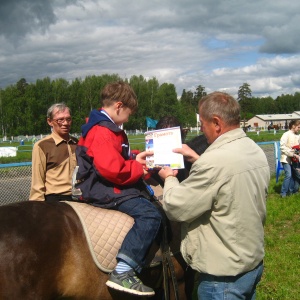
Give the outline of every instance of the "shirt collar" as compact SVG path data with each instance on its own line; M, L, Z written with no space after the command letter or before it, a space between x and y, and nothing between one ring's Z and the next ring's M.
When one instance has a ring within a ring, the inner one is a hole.
M71 136L70 135L68 140L66 140L64 139L57 134L58 133L52 132L51 135L53 138L56 145L58 145L63 142L70 143L72 143L76 144L77 143L75 139Z

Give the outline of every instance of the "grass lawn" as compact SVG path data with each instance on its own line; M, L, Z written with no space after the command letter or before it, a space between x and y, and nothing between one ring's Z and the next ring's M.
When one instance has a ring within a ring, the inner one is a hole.
M267 300L271 299L278 300L300 300L300 209L300 194L284 198L280 198L279 194L283 178L282 175L279 181L276 185L275 178L272 178L269 189L269 194L267 202L267 221L265 227L265 268L263 277L258 289L257 299L262 299Z

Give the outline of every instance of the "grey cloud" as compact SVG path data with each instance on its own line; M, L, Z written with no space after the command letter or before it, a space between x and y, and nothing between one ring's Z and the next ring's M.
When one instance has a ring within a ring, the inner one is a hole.
M296 54L293 60L283 59L279 61L272 54L299 53L300 37L297 22L300 5L299 0L291 0L288 4L282 0L254 0L250 1L230 0L223 1L217 0L155 0L151 1L109 0L1 0L0 5L0 86L16 82L23 77L30 82L48 76L52 78L62 77L68 80L89 75L96 75L106 73L117 73L123 78L141 74L145 77L156 77L159 81L174 83L180 96L183 88L193 90L200 84L206 87L207 91L224 90L234 94L243 82L253 83L253 92L261 93L269 90L272 95L277 93L280 88L287 88L288 77L293 74L296 85L300 59ZM262 53L267 53L270 60L258 60ZM18 47L13 46L9 41L22 40ZM281 82L272 83L281 76L286 79ZM268 82L269 78L275 78L270 84Z
M64 0L56 2L57 1L41 0L1 0L0 5L0 34L15 44L19 44L20 40L21 39L28 34L36 31L45 32L50 25L55 23L57 19L55 15L53 6L56 4L60 6L65 6L72 3L76 3L76 1Z
M288 24L279 24L273 27L267 26L264 30L263 35L265 36L266 40L265 44L260 48L260 52L280 54L285 53L289 54L300 53L300 41L299 18L299 14L289 20Z
M291 76L291 80L293 84L300 88L300 73L296 74L295 74Z
M230 0L225 1L213 0L208 1L190 0L188 1L163 1L158 5L152 5L151 1L147 5L135 6L136 14L135 22L138 22L142 32L159 30L163 28L175 28L182 31L183 35L186 32L197 32L203 35L219 37L226 39L226 35L235 35L242 40L251 36L260 36L264 44L260 48L261 52L276 54L281 53L299 53L300 49L299 19L300 1L291 1L287 4L286 0L279 0L275 2L272 0L254 0L250 1ZM131 18L132 14L126 15L117 10L117 17L122 19ZM127 10L131 10L130 5Z

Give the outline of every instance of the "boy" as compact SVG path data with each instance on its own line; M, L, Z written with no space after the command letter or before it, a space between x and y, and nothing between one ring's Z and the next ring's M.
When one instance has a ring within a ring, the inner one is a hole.
M146 152L142 152L136 156L136 160L130 159L130 150L127 136L124 131L120 128L123 123L127 122L129 117L137 108L137 99L135 93L127 83L121 82L106 84L101 94L103 106L100 110L93 110L89 117L88 123L82 126L82 136L79 141L76 153L79 169L77 176L78 183L76 187L81 189L83 199L92 205L120 211L129 215L134 218L135 223L125 238L117 257L118 264L106 283L109 287L136 295L145 296L154 295L154 291L149 287L145 286L136 275L135 271L140 272L144 263L146 253L158 233L161 221L161 216L159 212L151 202L142 196L143 186L142 178L147 172L144 168L145 164Z

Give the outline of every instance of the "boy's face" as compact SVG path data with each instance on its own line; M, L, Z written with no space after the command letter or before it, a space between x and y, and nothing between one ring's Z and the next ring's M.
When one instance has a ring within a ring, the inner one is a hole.
M120 102L118 102L116 103L117 107L116 116L115 114L114 122L119 126L120 126L125 123L128 122L129 118L129 117L132 113L131 109L127 107L123 106L124 105Z

